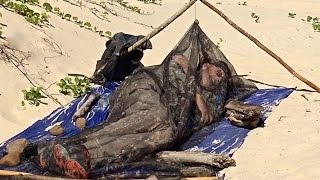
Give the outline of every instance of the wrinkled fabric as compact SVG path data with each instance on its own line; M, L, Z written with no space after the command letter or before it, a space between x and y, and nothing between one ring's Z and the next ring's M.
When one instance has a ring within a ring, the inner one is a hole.
M115 92L111 95L110 100L111 111L106 123L94 128L89 129L74 137L67 140L67 142L80 142L88 148L92 165L97 168L103 165L124 162L132 162L140 159L147 155L163 150L172 149L176 143L180 143L186 140L190 135L191 114L194 109L194 99L196 91L200 91L211 108L215 115L216 121L220 118L224 111L223 107L226 101L235 98L244 97L254 92L258 89L251 83L244 81L240 78L236 78L236 72L231 64L222 53L202 31L198 25L194 23L181 40L160 65L151 66L138 69L121 84ZM198 85L199 75L199 67L206 62L216 64L227 74L226 78L213 85L209 91L205 89L201 90ZM173 55L184 55L189 61L189 67L187 73L183 73L180 67L173 63ZM197 116L193 117L197 122Z
M193 134L189 140L181 146L181 150L196 151L202 151L206 153L217 153L231 156L236 150L240 148L247 135L250 130L233 126L225 118L221 122L210 125ZM82 101L87 96L83 96L70 102L67 106L55 110L51 113L37 121L32 125L23 131L9 139L0 146L0 158L5 154L5 148L8 142L21 138L25 138L34 143L45 139L48 140L57 140L63 137L71 137L81 132L75 126L71 120L75 108L80 106ZM274 109L284 99L290 95L293 91L293 89L283 88L274 88L270 89L261 89L242 102L264 106L261 122L264 122ZM92 178L98 178L105 175L112 174L116 174L123 177L130 177L136 174L142 177L148 176L154 173L154 169L150 170L150 171L142 165L138 168L125 168L128 166L121 168L122 165L126 163L119 164L107 165L101 168L92 170ZM59 176L41 168L36 157L32 157L26 160L25 160L18 166L14 167L0 166L0 170L7 170L23 172L34 174L50 176ZM104 117L108 117L109 111L109 107L102 106L97 102L87 115L88 119L88 128L94 127L102 122ZM58 122L62 122L61 125L66 129L62 136L51 136L45 129ZM109 96L109 93L113 91L116 83L112 83L107 87L95 87L91 92L97 92L104 96ZM120 165L116 169L108 167ZM144 163L144 161L141 160L140 162ZM217 124L219 126L213 126Z
M61 142L52 142L50 143L39 143L37 149L39 154L38 155L39 164L41 168L55 174L69 177L74 178L80 178L84 179L89 177L90 169L90 164L89 153L85 146L81 145L72 144L68 144Z

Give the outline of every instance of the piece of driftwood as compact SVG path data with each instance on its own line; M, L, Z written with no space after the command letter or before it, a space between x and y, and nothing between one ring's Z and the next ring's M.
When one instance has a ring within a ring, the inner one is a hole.
M203 0L199 0L208 7L215 12L225 20L233 27L246 37L253 42L260 48L275 59L283 66L292 74L300 80L306 84L310 87L314 89L319 93L320 93L320 88L302 76L295 71L277 55L272 51L265 46L257 39L244 30L227 17L227 16L218 9L208 2L209 1Z
M254 128L258 126L259 119L263 109L263 107L255 105L250 104L246 104L235 100L232 100L225 105L226 110L226 114L230 123L236 126Z
M215 168L223 169L231 166L235 166L236 164L235 160L229 157L224 155L220 155L212 153L197 152L185 151L164 151L157 154L159 159L170 162L173 162L185 164L192 164L207 165L211 166Z
M197 166L199 167L190 167L180 170L180 171L182 175L182 177L208 177L213 176L215 175L212 169L207 167L201 166Z
M0 179L3 180L72 180L68 178L53 177L30 174L30 173L19 172L4 170L0 170Z
M93 93L91 94L86 98L84 102L80 107L74 114L72 120L73 118L73 121L77 120L79 118L84 117L85 114L89 111L93 104L100 96L99 94Z
M218 180L218 177L194 177L192 178L183 178L180 180Z

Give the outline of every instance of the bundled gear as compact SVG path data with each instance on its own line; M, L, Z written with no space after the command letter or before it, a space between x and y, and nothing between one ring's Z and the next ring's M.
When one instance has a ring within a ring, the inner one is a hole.
M152 45L149 40L141 45L136 49L129 53L127 52L128 48L141 39L145 37L141 35L137 36L131 35L121 32L115 34L111 39L106 42L106 49L103 54L100 60L97 61L96 68L91 78L93 83L103 85L107 82L112 81L122 81L128 76L136 69L144 65L140 62L143 56L143 51L147 49L152 49Z

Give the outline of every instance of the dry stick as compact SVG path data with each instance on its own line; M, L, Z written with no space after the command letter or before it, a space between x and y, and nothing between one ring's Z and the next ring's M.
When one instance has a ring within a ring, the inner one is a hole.
M244 30L237 25L232 21L224 14L221 11L205 0L199 0L219 15L225 20L233 27L237 30L242 34L248 38L253 42L260 48L274 58L283 66L292 74L300 80L309 86L314 89L319 93L320 93L320 88L296 72L287 64L278 56L273 52L265 46L254 37Z
M161 31L165 28L180 16L189 8L198 0L191 0L186 4L185 4L183 8L182 8L171 17L158 27L156 28L150 33L146 36L135 43L130 47L128 49L127 53L129 53L137 48L145 42L150 39ZM97 74L99 73L105 68L106 64L105 63L102 67L97 70Z
M246 79L255 83L256 83L268 86L279 88L287 88L287 87L276 85L274 85L266 83L251 79ZM292 88L292 87L289 89L294 89L296 91L312 92L317 92L313 90L303 89L299 89L296 87Z

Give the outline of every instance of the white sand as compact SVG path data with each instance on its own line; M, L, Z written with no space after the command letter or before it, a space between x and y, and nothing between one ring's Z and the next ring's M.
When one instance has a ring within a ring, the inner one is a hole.
M242 147L234 155L237 166L226 170L226 179L313 179L320 176L319 166L320 122L320 95L316 93L294 92L278 106L267 120L265 128L259 128L250 132ZM44 28L34 27L21 16L1 8L0 11L3 15L0 22L9 25L3 28L3 36L8 38L8 45L24 52L29 52L30 57L24 61L24 69L33 80L45 87L64 77L69 73L81 73L90 76L94 69L96 60L100 58L105 48L104 44L107 39L99 36L61 18L51 13L49 21L54 27ZM215 1L209 0L240 26L253 35L282 58L298 72L320 87L320 33L314 32L311 25L300 21L307 16L320 16L320 1L314 0L273 0L265 1L261 0L247 1L248 6L239 6L238 1L224 0L219 6ZM250 41L231 27L221 18L198 1L196 13L202 28L209 37L215 42L222 38L221 48L227 57L234 65L239 74L248 74L250 78L268 83L290 87L309 88L288 72L266 53L259 49ZM37 120L42 118L59 106L49 99L45 101L50 104L37 107L28 106L24 108L20 105L23 98L21 90L32 87L26 78L9 62L0 61L0 75L1 79L0 96L0 142L5 140L20 132ZM61 0L48 0L54 6L59 6L61 10L72 14L104 30L109 30L114 33L122 31L128 33L146 35L151 29L133 22L140 22L155 27L159 25L177 11L188 0L164 0L163 6L145 5L139 2L133 2L146 11L155 13L147 16L129 12L115 6L109 6L126 18L107 15L109 22L99 19L90 12L89 8L96 7L99 11L104 12L101 8L84 1L82 9ZM192 7L166 29L151 40L154 46L153 50L146 51L143 63L149 65L160 63L183 35L194 19L196 10ZM71 98L59 95L54 95L64 104L69 102ZM260 23L255 23L251 16L254 11L260 18ZM54 85L47 90L53 94L58 94L58 88ZM297 13L296 18L288 18L288 12ZM51 44L56 43L59 47ZM305 95L306 99L300 95Z

